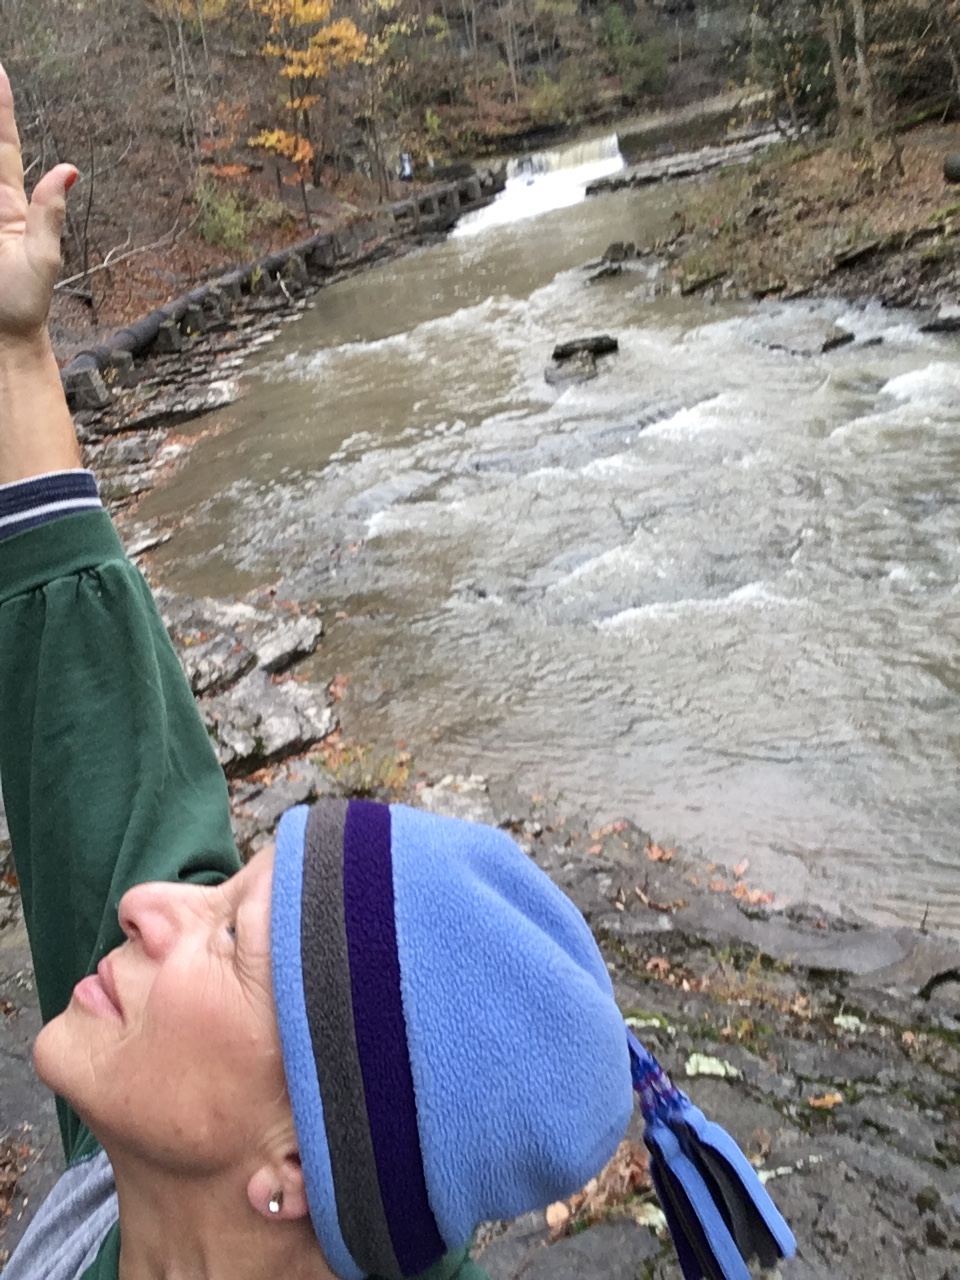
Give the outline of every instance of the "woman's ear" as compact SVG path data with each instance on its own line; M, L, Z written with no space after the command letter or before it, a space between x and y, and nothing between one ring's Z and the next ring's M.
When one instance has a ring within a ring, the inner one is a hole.
M304 1179L298 1152L294 1150L287 1153L279 1161L273 1161L258 1168L248 1182L247 1192L250 1205L260 1216L273 1221L291 1221L307 1217L309 1212Z

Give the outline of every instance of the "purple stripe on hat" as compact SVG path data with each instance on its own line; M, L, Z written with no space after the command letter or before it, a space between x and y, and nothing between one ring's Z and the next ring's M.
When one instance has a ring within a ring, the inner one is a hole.
M427 1195L401 991L394 907L389 807L364 801L350 801L345 822L343 892L355 1029L368 1115L383 1206L397 1258L404 1276L416 1275L434 1265L446 1251Z

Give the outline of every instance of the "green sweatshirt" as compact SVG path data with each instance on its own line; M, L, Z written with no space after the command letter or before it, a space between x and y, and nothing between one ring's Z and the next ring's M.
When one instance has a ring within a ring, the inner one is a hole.
M0 548L0 776L35 968L41 1012L45 1021L65 1009L77 980L94 971L101 957L124 940L117 916L118 902L128 887L152 879L215 885L238 870L240 861L231 833L226 782L147 584L126 556L105 511L70 515L10 538ZM69 1179L78 1165L100 1154L97 1141L66 1103L57 1103ZM90 1267L74 1274L84 1280L118 1280L119 1226L114 1222ZM431 1280L485 1280L485 1274L462 1250L449 1255L427 1274ZM32 1239L38 1278L46 1274L41 1242ZM9 1266L21 1262L16 1250Z

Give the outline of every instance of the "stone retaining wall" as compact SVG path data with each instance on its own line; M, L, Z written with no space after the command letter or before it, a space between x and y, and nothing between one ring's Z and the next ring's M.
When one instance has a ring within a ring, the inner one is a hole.
M197 287L114 334L106 341L80 353L60 372L70 407L76 410L103 410L112 398L102 375L111 369L111 380L123 382L130 376L135 356L168 354L180 350L184 338L205 332L210 322L222 322L242 296L277 292L292 296L303 291L304 286L364 257L377 244L404 237L446 233L463 213L487 206L505 185L505 170L488 169L438 186L425 193L384 206L374 214L332 232L319 233Z

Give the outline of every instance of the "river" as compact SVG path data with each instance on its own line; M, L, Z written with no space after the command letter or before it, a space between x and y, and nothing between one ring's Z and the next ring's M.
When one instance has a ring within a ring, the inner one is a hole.
M614 239L648 243L669 229L677 195L666 187L582 200L584 182L621 164L614 139L598 139L515 172L500 202L466 219L446 242L322 290L312 311L248 366L245 398L221 414L185 469L143 502L142 515L185 518L179 533L157 555L157 576L176 589L219 596L278 581L280 595L320 603L329 631L311 676L353 675L341 712L349 737L386 747L405 741L427 771L482 772L604 818L630 815L664 841L679 840L727 868L748 859L748 880L787 898L852 908L874 919L960 931L958 860L960 725L960 339L921 334L914 316L838 303L751 305L662 296L642 263L615 279L589 284L582 266ZM616 333L621 346L594 381L562 390L543 380L554 341L595 332ZM853 344L812 359L770 348L763 335L785 310L791 319L832 317L856 334Z

